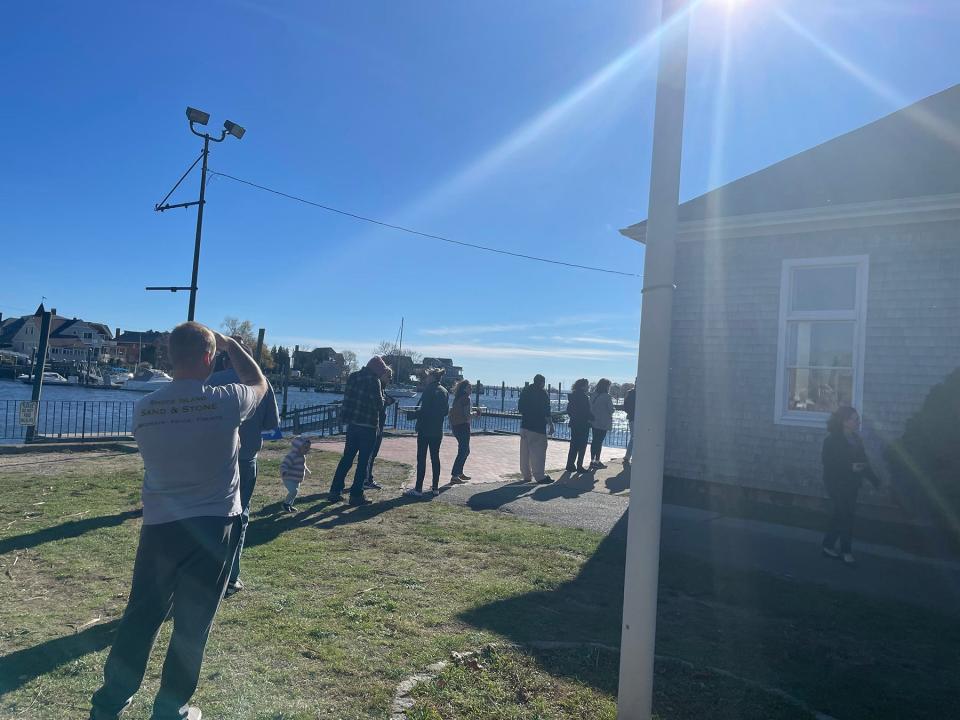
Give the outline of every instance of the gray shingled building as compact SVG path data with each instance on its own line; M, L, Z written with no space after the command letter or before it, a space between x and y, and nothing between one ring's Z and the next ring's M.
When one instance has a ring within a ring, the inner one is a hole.
M960 88L955 86L884 118L680 205L665 472L668 478L712 491L733 485L752 495L822 495L820 451L827 415L840 404L852 404L862 412L870 455L880 461L883 441L898 437L931 388L960 363ZM643 242L646 228L642 222L620 232ZM883 505L887 490L871 499Z

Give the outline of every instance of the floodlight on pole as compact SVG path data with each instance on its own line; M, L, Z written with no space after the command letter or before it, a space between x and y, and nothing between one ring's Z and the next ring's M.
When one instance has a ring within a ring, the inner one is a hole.
M187 117L190 123L194 123L205 126L208 124L210 116L209 113L190 107L187 107L186 112Z
M228 134L232 135L238 139L242 139L245 132L244 128L231 121L227 120L224 123L224 128Z
M224 122L224 128L217 138L205 132L200 132L193 126L197 125L206 126L210 118L209 113L187 106L186 114L191 132L204 140L202 153L162 201L155 206L155 210L161 212L172 208L198 206L191 284L187 287L175 286L155 287L147 287L146 290L167 290L173 292L186 289L190 290L188 313L188 321L194 321L199 265L199 259L202 231L203 212L205 203L205 192L210 142L222 142L228 134L240 140L245 133L245 129L229 120ZM194 202L167 204L168 199L197 163L202 160L199 200Z

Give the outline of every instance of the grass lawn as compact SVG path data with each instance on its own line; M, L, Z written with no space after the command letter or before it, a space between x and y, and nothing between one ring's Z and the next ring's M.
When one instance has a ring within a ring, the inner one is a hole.
M338 455L315 451L307 461L313 471L295 515L281 514L278 466L284 447L272 444L264 451L243 566L247 589L221 605L195 701L209 718L272 720L385 718L397 682L456 651L477 649L491 642L545 640L619 642L624 523L608 537L575 529L544 526L438 502L416 502L396 497L408 468L378 462L378 478L388 487L369 508L331 507L323 497ZM949 718L960 674L955 650L960 636L955 620L888 603L877 603L762 575L727 572L684 558L663 557L658 652L687 660L695 667L663 662L657 670L657 711L663 720L700 717L800 718L803 714L781 715L782 701L708 668L718 668L764 685L779 687L817 709L844 718ZM141 464L137 454L99 453L1 455L0 465L0 718L47 719L83 718L125 602L140 523L138 513ZM515 718L611 717L616 680L616 656L566 652L500 652L485 668L485 677L452 677L423 690L421 718L495 717L452 710L459 697L482 698L523 689ZM165 626L142 689L126 717L147 719L169 631ZM741 707L739 714L703 715L704 707ZM580 714L562 714L564 706L582 707Z

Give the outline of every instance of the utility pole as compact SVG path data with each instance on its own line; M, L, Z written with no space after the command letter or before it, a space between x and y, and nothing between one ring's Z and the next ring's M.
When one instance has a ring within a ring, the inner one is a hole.
M224 128L217 138L205 132L199 132L194 128L195 124L206 126L209 120L208 113L188 107L186 113L189 123L190 131L203 139L203 149L200 155L182 176L162 201L155 206L155 211L160 212L176 208L198 207L191 281L191 286L149 286L144 289L149 291L164 290L172 292L189 289L190 293L187 321L194 321L195 312L203 216L205 201L205 192L210 142L222 142L228 133L240 140L246 132L244 128L228 120L224 122ZM195 201L172 204L166 202L196 165L202 161L199 199Z
M254 358L258 365L261 365L261 359L265 336L265 328L260 328L258 332L258 337L255 350L255 354Z
M675 254L685 96L689 14L692 0L662 0L659 67L657 83L642 296L641 328L638 351L637 396L643 398L635 416L633 463L631 467L618 701L618 720L650 720L652 709L654 656L658 584L666 409L668 388Z
M51 312L47 311L42 314L39 343L36 354L31 401L37 409L35 414L36 422L39 418L39 403L41 395L43 378L52 314ZM36 431L36 424L27 428L25 439L27 443L34 441Z

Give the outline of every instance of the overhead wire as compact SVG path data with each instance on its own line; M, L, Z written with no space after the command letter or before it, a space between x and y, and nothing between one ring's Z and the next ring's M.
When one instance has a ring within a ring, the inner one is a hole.
M256 189L337 214L390 229L473 249L534 261L589 271L629 277L640 278L638 274L607 268L586 265L532 255L474 243L467 242L387 222L341 209L278 190L235 176L208 168L208 175L223 177Z

